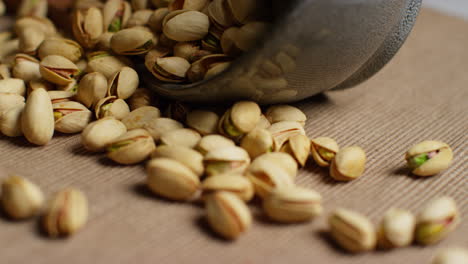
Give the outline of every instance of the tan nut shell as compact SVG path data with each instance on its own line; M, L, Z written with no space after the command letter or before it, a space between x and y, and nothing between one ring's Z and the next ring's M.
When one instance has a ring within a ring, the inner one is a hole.
M55 90L54 90L47 91L48 94L52 103L52 104L57 103L71 101L75 95L75 93L70 91L63 91ZM40 89L45 89L41 87Z
M13 78L9 78L11 79L6 79L0 80L0 93L10 93L17 94L23 96L24 96L26 91L26 87L24 81L21 79Z
M167 158L175 160L183 164L188 168L192 170L196 175L200 177L204 172L203 161L203 156L198 152L190 148L185 147L181 146L170 146L165 145L157 147L151 155L152 158Z
M139 84L139 80L138 73L133 69L129 67L123 67L109 79L109 83L107 93L108 96L114 95L121 99L126 99L133 95L137 88Z
M268 130L264 129L254 129L245 136L242 140L240 146L246 150L249 154L252 160L263 154L273 151L274 143L271 134Z
M405 210L394 208L392 208L386 212L381 223L377 233L379 247L387 249L399 247L404 247L410 245L413 241L416 222L415 216L410 212Z
M98 72L93 72L85 75L81 80L78 87L78 91L76 97L76 99L88 107L92 107L94 105L100 100L106 96L107 90L107 79L102 73Z
M155 10L154 11L150 18L149 17L148 25L153 31L157 33L161 33L163 28L162 26L164 18L170 11L167 9L169 8L159 8Z
M288 154L281 152L270 152L272 153L267 153L262 155L258 157L251 163L253 167L255 163L259 163L265 161L273 163L277 166L278 166L286 172L294 182L295 179L298 171L298 165L294 158Z
M74 77L79 71L77 67L73 62L62 56L56 55L50 55L44 58L43 58L40 64L40 72L43 78L46 80L59 85L66 85L72 82Z
M201 153L205 155L207 153L216 149L221 148L235 146L235 142L230 139L220 135L209 135L205 136L200 140L195 148L197 150Z
M12 76L21 79L25 82L36 81L41 78L41 74L39 68L39 61L35 58L26 54L16 54L14 59L14 63L12 69Z
M449 248L445 248L443 249L438 251L431 263L432 264L467 264L468 262L468 251L466 248L458 247L451 247Z
M52 104L49 95L44 89L41 88L33 91L29 96L22 114L21 123L23 133L27 140L32 143L38 145L46 145L51 140L54 133L55 120L54 119Z
M141 9L143 10L138 10L133 13L129 19L126 26L128 28L143 26L147 25L148 22L153 13L153 10L147 9Z
M208 16L198 11L178 10L179 11L174 11L166 15L163 21L163 31L165 35L174 40L179 41L193 41L202 39L208 32L210 24Z
M178 129L183 128L183 125L179 122L175 120L167 118L156 118L158 119L153 119L149 121L145 124L143 128L149 131L150 133L157 142L163 134L169 131L175 130Z
M128 100L128 104L129 106L132 111L141 107L150 106L154 103L155 99L155 97L152 91L148 89L144 88L138 88Z
M17 94L9 93L0 93L0 113L9 109L15 107L19 105L23 105L25 101L25 98L22 96Z
M258 104L254 102L250 101L242 101L235 103L231 109L230 114L230 119L232 123L240 132L247 133L254 129L258 122L260 118L261 114L261 110Z
M427 153L433 151L439 150L439 153L434 157L430 159L420 166L414 169L413 169L412 173L419 176L431 176L436 174L448 168L451 163L453 158L453 154L451 149L449 145L440 141L431 141L424 141L410 148L406 154L405 158L408 160L412 157L420 154Z
M24 109L26 103L22 103L18 105L2 112L0 112L0 130L3 135L10 137L17 137L23 135L22 129L21 126L21 115Z
M279 151L284 144L285 143L293 136L298 135L306 135L306 134L301 124L298 123L293 121L282 121L272 124L268 129L274 138L275 144L275 151Z
M201 139L201 135L196 131L191 129L183 128L163 133L160 139L161 143L161 144L171 146L181 146L190 148L194 148L198 143Z
M76 9L73 14L72 19L72 28L75 39L85 48L91 49L98 43L100 36L104 33L103 15L100 9L96 7L90 7L86 9Z
M42 192L38 186L32 182L24 178L17 176L11 176L2 182L2 198L1 200L4 212L10 217L14 219L26 219L38 214L44 203L44 197Z
M125 28L131 15L131 8L130 4L126 1L122 0L110 0L105 3L105 4L103 8L103 13L104 27L105 31L110 31L109 27L116 14L119 13L121 14L121 28L118 30Z
M204 195L219 191L227 191L236 194L240 198L246 202L250 201L254 195L254 188L250 180L242 175L238 174L221 174L213 177L209 177L202 182L202 188Z
M114 56L106 52L102 51L100 52L95 52L88 56L88 65L87 72L99 72L103 74L107 79L113 78L116 72L120 71L123 67L132 65L131 63L123 57Z
M288 142L281 148L281 151L289 154L298 162L301 167L305 166L305 164L309 156L310 150L310 141L308 137L304 135L295 135L289 138Z
M123 55L134 55L145 54L154 47L157 43L157 38L147 28L139 27L132 27L134 28L124 29L115 33L112 37L110 42L111 48L115 53Z
M85 106L77 102L69 101L70 102L65 102L53 104L54 111L61 110L69 111L73 111L73 113L67 114L60 118L55 121L55 130L64 133L78 133L84 130L86 126L90 123L92 116L92 112L88 110Z
M245 170L246 170L250 163L250 158L247 152L243 149L239 147L235 146L229 146L231 147L217 148L207 153L204 158L204 162L206 167L206 173L210 176L215 174L232 173L236 173L243 174ZM220 170L214 169L216 170L212 171L208 168L211 166L215 166L220 163L230 163L231 165L225 168L221 168Z
M123 123L111 117L107 117L93 122L88 125L83 131L81 135L81 141L83 145L86 149L90 151L97 152L104 151L107 145L128 131Z
M337 143L334 139L327 137L319 137L311 140L311 153L313 158L319 166L323 167L327 167L330 165L330 161L325 160L319 153L319 149L322 148L335 154L339 151L339 147Z
M216 133L218 121L219 121L219 116L215 112L200 110L193 110L187 114L186 122L187 126L191 127L203 135L207 135Z
M256 159L249 167L246 176L250 179L254 186L256 194L262 198L265 198L269 196L273 190L286 187L294 186L293 180L289 174L281 167L269 160L264 159L260 160Z
M155 107L151 106L145 106L134 110L127 115L127 116L122 119L123 124L124 123L128 130L134 129L141 128L145 127L150 121L157 119L161 117L161 113L159 109Z
M156 146L152 137L146 130L142 129L134 129L136 130L131 130L116 139L108 145L108 149L107 157L116 162L120 164L128 165L140 163L149 157L151 153L155 150ZM121 143L129 140L133 140L133 142L125 146L121 147L116 150L110 151L109 150L115 144Z
M366 160L366 155L363 149L357 146L342 148L336 155L331 164L330 169L330 176L336 180L341 181L348 181L356 179L360 177L364 173Z
M64 57L73 62L79 61L83 54L83 50L81 46L76 42L72 40L68 39L53 37L45 39L39 47L38 51L38 55L40 59L42 59L50 55L59 55Z
M118 120L121 120L127 116L130 112L130 110L128 104L122 99L118 99L118 98L114 96L110 96L100 100L96 105L95 108L95 115L97 119L103 118L106 117L113 117ZM108 104L111 104L106 111L103 107Z
M307 119L306 114L296 107L288 105L276 105L268 108L265 114L267 118L272 124L275 123L283 121L295 121L299 123L303 126L304 126Z

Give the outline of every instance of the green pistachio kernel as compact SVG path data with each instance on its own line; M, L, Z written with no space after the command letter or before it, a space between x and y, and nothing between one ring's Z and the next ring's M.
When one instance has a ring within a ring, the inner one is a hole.
M225 131L229 136L234 137L238 137L242 135L243 133L238 130L230 121L230 118L226 118L224 122L224 126L223 127Z
M117 32L121 29L122 25L122 23L120 22L122 22L120 18L115 18L111 23L108 28L108 31L111 32Z
M54 119L57 120L63 117L65 115L63 113L59 112L54 112Z
M432 237L436 236L442 232L444 230L445 226L444 224L439 223L435 224L430 223L426 224L417 229L416 236L417 240L422 241L424 241L429 239Z
M425 153L421 154L420 154L413 157L409 160L409 166L412 168L416 168L420 166L426 162L428 159L429 161L429 156Z
M335 155L333 152L329 151L328 150L323 148L319 148L318 151L319 155L325 160L329 161L333 159Z
M116 151L123 147L124 147L133 143L135 141L133 140L127 140L119 142L113 144L109 146L107 150L110 152Z

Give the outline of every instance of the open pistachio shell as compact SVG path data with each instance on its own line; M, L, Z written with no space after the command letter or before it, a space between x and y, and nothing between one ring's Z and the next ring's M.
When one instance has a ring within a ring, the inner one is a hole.
M37 80L41 78L41 75L39 67L39 61L33 57L26 54L16 54L14 59L14 63L12 69L12 73L13 77L21 79L25 81L26 82Z
M246 170L250 163L250 158L247 152L243 149L239 147L235 146L230 147L218 148L211 151L206 154L204 158L204 162L206 169L206 175L210 176L227 173L238 173L243 174L245 170Z
M50 91L47 92L52 103L52 104L64 102L72 101L76 93L69 91L50 90Z
M50 55L44 58L43 58L40 64L40 70L42 77L46 80L59 85L66 85L72 82L74 77L79 71L76 65L65 57L57 55Z
M22 96L18 94L14 93L0 93L0 112L6 111L7 110L13 107L24 104L25 100L26 99Z
M148 121L144 126L143 128L148 130L155 140L158 141L163 134L169 131L175 130L178 129L183 128L183 125L177 121L172 119L166 118L156 118L158 119L153 119Z
M334 139L327 137L319 137L311 140L311 153L313 158L319 166L324 167L328 167L338 151L339 151L339 147L337 143Z
M80 81L78 89L76 99L88 107L91 107L97 103L100 100L106 96L107 90L107 79L102 73L98 72L93 72L85 75Z
M198 143L201 139L201 135L196 131L192 129L183 128L164 133L160 138L161 144L171 146L181 146L190 148L194 148Z
M281 149L281 151L289 154L297 161L300 166L305 166L305 164L309 156L310 150L310 141L308 137L304 135L298 134L300 135L295 135L289 138L289 139L286 144L285 143Z
M13 78L9 78L11 79L6 79L0 80L0 93L10 93L17 94L23 96L25 95L26 91L26 87L24 81L21 79Z
M21 116L21 126L26 139L30 142L37 145L46 145L51 140L54 133L54 129L55 123L52 104L48 93L43 89L36 89L28 97L25 107Z
M3 135L10 137L17 137L23 135L22 129L21 126L21 115L24 109L25 103L23 103L2 112L0 112L0 130Z
M86 126L90 123L92 116L92 112L88 110L85 106L77 102L69 101L70 102L65 102L53 104L53 108L55 121L55 130L64 133L78 133L84 130Z
M290 177L294 182L298 172L298 164L292 156L283 152L270 152L262 155L256 158L252 163L253 164L257 163L257 162L261 163L265 161L268 162L272 163L276 165L285 171Z
M283 121L295 121L299 123L303 126L304 126L307 119L306 115L299 109L293 106L287 105L276 105L268 108L265 114L266 117L272 124Z
M118 98L114 96L111 96L104 98L99 101L98 102L95 107L95 115L97 119L100 119L106 117L113 117L119 120L121 120L127 116L130 112L129 106L127 104L123 99L118 99Z
M88 125L83 131L81 135L81 141L83 145L86 149L90 151L97 152L104 151L109 143L113 142L116 139L128 131L123 123L116 119L112 117L108 117L93 122Z
M87 72L100 72L108 79L112 78L115 73L119 71L124 67L131 66L131 62L126 59L127 58L114 56L108 52L102 51L98 51L100 52L95 52L88 54L88 67Z
M187 72L190 67L190 63L186 60L182 58L178 57L167 57L163 58L157 58L152 65L147 60L146 64L149 71L158 79L162 81L176 83L184 82Z
M110 95L116 96L121 99L126 99L133 95L138 87L139 83L139 78L137 72L133 69L129 67L123 67L111 77L109 81L107 95L112 96Z
M147 28L139 27L134 27L132 28L124 29L116 33L112 36L110 44L113 51L118 54L125 55L134 55L145 54L154 47L157 43L157 38Z
M172 146L165 145L157 147L151 155L152 158L167 158L179 161L194 172L199 178L203 174L204 170L203 163L203 156L198 152L190 148L181 146Z
M221 191L226 191L235 194L240 198L246 202L250 201L254 195L254 188L252 184L249 179L240 174L221 174L214 177L209 177L202 182L202 189L205 196L211 193Z
M246 150L249 154L252 159L254 159L259 156L265 153L272 152L274 147L273 144L274 144L273 139L270 132L264 129L254 129L245 136L242 140L240 146Z
M167 9L169 8L159 8L155 10L154 11L150 18L149 17L148 26L156 33L161 33L163 29L163 25L162 27L163 21L165 16L171 12Z
M226 1L224 0L213 0L209 5L207 9L208 14L214 25L215 26L222 29L230 27L234 25L235 21L232 15L226 7Z
M103 8L103 12L104 30L111 32L118 32L126 26L129 19L131 15L131 8L130 4L126 1L122 0L110 0L105 3Z
M110 143L107 148L107 157L116 162L120 164L128 165L133 164L139 163L143 161L149 157L151 153L156 147L153 139L147 131L143 129L134 129L136 130L131 130L116 139Z
M230 67L231 63L232 62L223 62L225 63L220 63L216 64L207 71L204 77L205 80L212 78L218 75L223 72Z
M32 27L28 27L23 30L18 34L19 42L19 50L23 53L31 55L35 55L40 45L44 40L46 37L45 33L43 31L37 30L37 28Z
M232 58L223 54L211 54L213 55L208 55L203 57L197 61L194 62L190 67L187 72L187 77L191 82L195 82L200 81L204 79L208 71L217 65L221 63L229 62L233 59Z
M176 57L180 57L185 59L189 61L190 62L194 62L200 59L205 56L210 55L211 55L211 51L201 50L199 45L195 42L179 42L174 46L173 51L173 52Z
M230 147L235 145L234 141L221 135L213 134L214 135L209 135L205 136L200 140L195 148L198 151L204 155L208 154L207 153L219 148Z
M54 37L50 37L45 39L39 47L38 52L38 56L42 59L50 55L60 55L68 59L73 62L77 62L81 58L83 54L83 50L81 46L76 42L72 40L68 39Z
M254 186L256 194L261 197L265 198L269 196L273 190L287 187L294 186L294 182L288 173L281 167L270 160L265 159L259 160L257 159L250 165L245 175L250 179Z
M141 9L143 10L138 10L131 15L126 26L128 28L138 27L142 26L146 26L149 20L153 13L153 11L149 9Z
M342 148L336 155L332 161L330 168L330 176L336 180L341 181L348 181L353 180L359 178L363 174L365 169L366 157L365 153L363 149L357 146Z
M245 134L249 132L254 129L258 122L260 118L261 114L261 110L258 104L254 102L248 101L241 101L234 104L225 114L219 123L219 131L223 134L227 136L232 138L236 138Z
M203 135L213 134L216 133L218 121L219 121L219 116L214 112L202 110L193 110L187 114L186 122L187 126L194 129Z
M451 148L445 143L438 141L424 141L410 148L406 154L406 159L408 166L412 169L412 173L419 176L429 176L434 175L448 168L451 163L453 158L453 154Z
M73 14L72 19L72 29L76 40L84 47L90 49L96 45L104 31L103 15L100 9L95 7L91 7L87 9L76 9Z
M161 117L161 113L159 109L155 107L149 106L145 106L134 110L127 115L127 116L122 119L123 124L124 123L128 130L140 128L144 127L153 120L157 119Z
M208 32L210 24L208 16L198 11L182 10L177 10L179 11L174 11L165 16L163 23L163 31L165 35L171 39L178 41L193 41L203 39Z
M275 143L275 151L279 151L284 144L293 136L298 135L304 135L306 134L301 124L293 121L282 121L271 125L268 129L272 135L274 139Z

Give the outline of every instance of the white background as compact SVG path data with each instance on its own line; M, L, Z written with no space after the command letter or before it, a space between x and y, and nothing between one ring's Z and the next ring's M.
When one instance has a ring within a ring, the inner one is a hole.
M435 8L444 12L461 17L462 17L468 20L468 0L423 0L423 4L427 7L430 7Z

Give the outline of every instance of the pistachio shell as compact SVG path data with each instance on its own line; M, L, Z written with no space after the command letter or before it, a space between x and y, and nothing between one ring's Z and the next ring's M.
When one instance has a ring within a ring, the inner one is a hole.
M25 29L31 29L35 31L39 31L43 32L46 36L53 36L57 34L57 32L55 27L53 23L49 19L41 17L31 16L27 16L16 20L14 27L14 30L17 35L20 35L20 33L25 31Z
M250 158L247 152L243 149L234 145L229 147L219 148L212 150L206 154L204 158L204 162L206 169L206 175L210 176L227 173L236 173L243 174L245 170L246 170L250 163Z
M194 62L200 59L205 56L210 55L211 55L211 51L201 50L199 45L195 42L179 42L174 46L173 50L174 56L183 58L190 62Z
M220 74L230 67L231 63L229 62L223 62L225 63L221 63L217 64L211 68L207 71L204 77L205 80L212 78Z
M382 248L392 248L408 246L412 243L414 237L414 233L416 221L414 215L410 212L402 209L392 208L385 214L377 234L378 236L378 245Z
M118 54L125 55L134 55L145 54L154 47L157 43L157 39L150 31L145 28L141 27L134 27L118 31L112 36L110 44L113 51Z
M27 84L27 94L29 94L34 90L41 88L49 92L55 88L54 85L42 79L38 79L38 80L29 81ZM62 92L60 91L53 91L56 92Z
M170 131L163 134L162 135L160 139L161 143L161 144L171 146L181 146L190 148L194 148L198 143L201 139L201 135L196 131L191 129L182 128L176 130Z
M184 128L182 124L172 119L166 118L156 118L158 119L153 119L146 122L143 128L147 129L156 141L158 141L163 134L169 131L175 130L177 129Z
M133 95L128 99L128 103L131 110L133 110L146 106L150 106L154 103L155 99L154 93L150 90L145 88L137 88Z
M59 85L66 85L73 81L74 76L78 73L78 69L76 65L65 57L57 55L50 55L44 58L43 58L40 64L40 72L43 78L46 80Z
M141 9L143 10L138 10L133 13L129 19L127 24L126 27L129 28L142 26L146 26L149 21L150 18L153 14L153 10L149 9Z
M88 55L88 67L87 72L99 72L103 74L107 79L111 79L116 72L120 71L123 67L127 66L131 66L131 63L124 58L125 57L120 57L114 56L107 52L103 51L99 52L94 52Z
M265 35L269 26L267 23L261 22L249 22L240 28L237 34L237 38L236 45L240 50L245 51L249 51L253 49L256 45L259 40Z
M171 11L183 9L184 10L191 10L200 11L204 9L209 3L211 1L207 0L174 0L169 4L169 8Z
M112 32L103 32L105 33L101 34L96 45L96 47L100 50L109 51L113 50L111 48L111 40L113 36L116 33Z
M79 61L83 54L83 50L80 45L76 42L72 40L68 39L54 37L50 37L45 39L39 47L38 51L38 55L40 59L42 59L50 55L59 55L64 57L68 59L73 62Z
M165 115L170 118L171 118L180 122L185 122L187 118L188 113L192 112L191 111L191 107L187 104L183 103L179 101L175 101L175 102L170 103L167 107L165 111Z
M307 119L306 115L299 109L293 106L287 105L276 105L268 108L265 114L265 115L270 122L271 124L283 121L295 121L299 123L303 126L304 126Z
M352 146L340 150L332 161L330 168L330 174L333 179L340 181L348 181L356 179L360 177L363 173L365 169L366 156L364 150L357 146Z
M43 42L46 37L45 33L33 27L29 27L31 28L26 28L23 30L18 34L19 42L19 50L23 53L29 54L32 55L36 54L36 52L41 43Z
M453 247L449 248L446 248L439 251L438 251L431 264L466 264L468 259L468 251L466 248L458 247Z
M10 217L14 219L26 219L38 214L44 203L44 197L42 192L38 186L32 182L22 177L14 175L6 179L2 184L2 198L1 200L4 212Z
M11 78L10 66L6 64L0 64L0 80L5 79Z
M208 32L210 23L208 16L202 13L197 11L180 10L178 11L174 11L170 13L164 18L163 25L163 31L165 35L174 40L179 41L193 41L202 39Z
M267 119L265 115L262 114L260 117L259 121L256 126L256 128L261 129L268 129L271 125L271 124L268 119Z
M9 78L11 79L6 79L0 80L0 93L8 93L17 94L23 96L24 96L26 91L26 87L24 81L21 79L13 78Z
M165 145L157 147L151 155L152 158L167 158L175 160L181 163L191 170L199 177L203 174L204 170L203 163L203 156L199 153L191 148L180 146L172 146Z
M187 72L190 67L190 63L186 60L182 58L176 57L167 57L163 58L156 58L156 60L152 67L148 69L152 72L154 76L160 80L168 82L173 82L175 83L184 81Z
M311 153L313 158L319 166L324 167L328 167L338 151L339 151L339 147L337 143L334 139L327 137L319 137L311 140Z
M147 131L143 129L134 129L136 130L131 130L119 137L109 144L107 148L108 150L107 157L120 164L128 165L133 164L139 163L143 161L149 157L156 147L153 139Z
M223 136L214 134L215 135L208 135L203 137L198 143L195 149L197 150L204 155L216 149L221 148L235 146L235 142L230 139Z
M70 91L61 91L51 90L53 91L48 91L48 94L52 103L52 104L70 101L75 95L75 93Z
M64 133L78 133L82 131L91 122L92 112L88 110L85 106L77 102L68 101L70 102L65 102L53 104L53 107L55 119L55 130Z
M0 132L9 137L17 137L23 135L21 125L21 115L24 109L25 104L24 102L20 104L2 112L0 112Z
M245 136L242 140L240 146L246 150L249 154L252 159L254 159L259 156L265 153L272 152L273 150L273 139L270 132L264 129L254 129Z
M145 106L134 110L127 115L127 116L122 119L123 124L124 123L128 130L136 129L145 127L151 121L160 118L161 116L160 110L158 108L150 106Z
M305 132L301 124L298 123L293 121L280 121L282 122L275 123L271 125L268 129L272 135L274 139L275 143L275 151L279 151L284 144L285 143L293 136L298 135L305 135Z
M138 87L139 83L139 78L137 72L133 69L129 67L123 67L110 78L108 88L107 95L109 96L114 95L121 99L126 99L130 97L135 92Z
M131 7L129 3L123 0L110 0L105 3L103 8L103 12L104 28L106 31L113 32L117 32L122 29L126 26L131 15Z
M129 107L125 101L114 96L110 96L100 100L96 105L95 108L95 115L97 119L100 119L106 117L113 117L117 119L117 120L121 120L127 116L130 112L130 111Z
M41 17L45 17L47 16L48 6L48 1L46 0L23 0L17 11L17 16L19 17L30 16Z
M125 125L121 122L112 117L107 117L93 122L88 125L83 131L81 135L81 141L83 145L86 149L90 151L97 152L104 151L107 145L122 135L127 132Z
M247 178L242 175L238 174L224 174L220 175L216 175L215 177L209 177L202 182L202 188L204 195L219 191L225 191L230 192L237 195L244 201L248 202L253 198L254 194L254 189L252 183Z
M284 170L290 177L293 181L294 181L298 172L298 165L296 161L288 154L281 152L271 152L262 155L256 158L252 163L252 165L256 163L270 162L274 164Z
M305 164L309 156L310 150L310 141L308 137L304 135L295 135L291 137L290 137L288 141L281 149L281 151L289 154L298 162L301 167L305 166Z
M16 54L14 59L14 63L12 69L12 73L13 77L21 79L26 82L37 80L41 78L41 74L39 68L39 61L33 57L25 54Z
M210 18L215 26L221 28L227 28L234 25L235 23L234 19L229 11L226 7L225 4L225 0L213 0L209 5L207 10Z
M0 93L0 113L14 107L24 104L25 100L26 99L22 96L17 94L9 93Z
M412 173L419 176L429 176L434 175L448 168L451 163L453 158L453 154L451 148L445 143L438 141L424 141L410 148L406 154L406 159L408 163L412 170ZM427 159L421 164L414 164L413 159L418 158L418 156ZM428 156L431 154L435 155L432 157Z
M162 26L164 18L170 11L167 9L169 8L159 8L155 10L149 19L148 24L151 29L155 32L157 33L161 33L163 28Z
M238 47L236 42L238 38L237 36L240 29L237 27L230 27L224 31L220 39L220 45L224 53L230 56L239 56L243 51Z
M107 79L102 73L98 72L93 72L85 75L80 81L76 98L87 107L91 107L97 103L97 102L105 97L107 92Z
M213 134L216 133L218 121L219 121L219 117L216 113L209 111L199 110L195 110L188 113L186 121L187 126L194 129L203 135Z
M294 186L294 183L288 172L276 164L269 160L263 159L256 159L249 167L246 176L250 179L254 186L256 194L261 197L265 198L269 196L273 190L290 186Z
M261 110L257 103L248 101L240 101L233 105L233 107L225 113L219 124L219 129L221 133L230 137L238 137L249 132L254 129L260 119L261 114Z
M211 54L213 55L208 55L203 57L197 61L193 63L189 69L188 68L187 75L188 79L192 82L195 82L200 81L204 79L208 71L209 71L214 67L220 64L221 63L228 62L232 60L232 58L227 56L223 54Z
M37 89L30 94L27 101L21 117L21 125L24 135L29 142L38 145L46 145L51 140L54 133L54 118L52 104L48 93L43 89Z
M133 9L138 11L139 10L147 9L150 5L150 0L131 0L131 5Z

